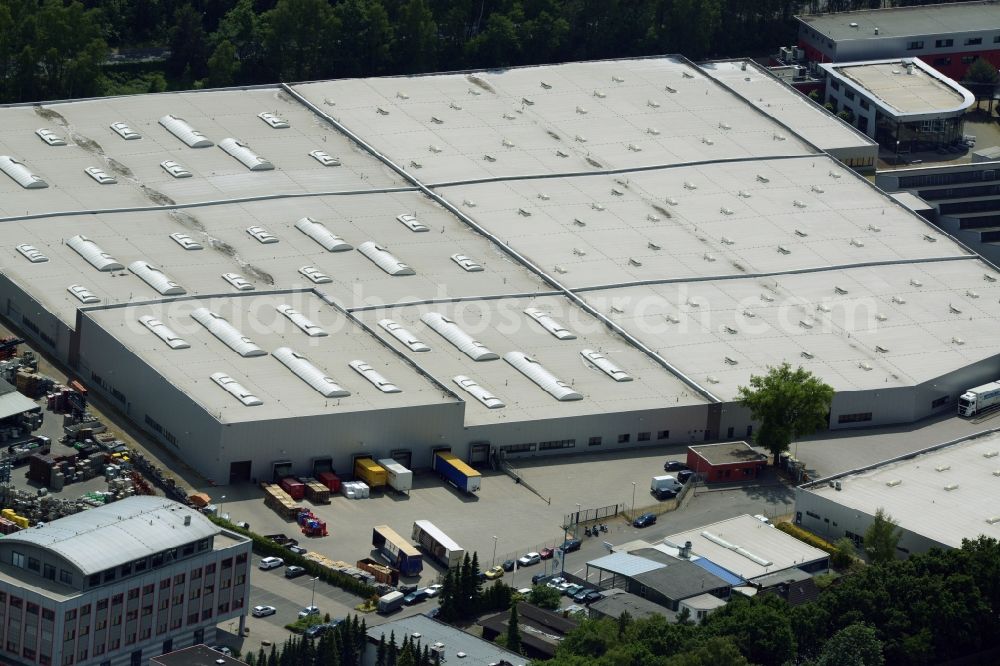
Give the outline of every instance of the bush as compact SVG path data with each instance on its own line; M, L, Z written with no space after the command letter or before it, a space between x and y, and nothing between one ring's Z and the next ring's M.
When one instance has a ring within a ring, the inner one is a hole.
M339 588L363 598L366 598L378 593L375 588L344 573L331 570L311 560L307 559L260 535L240 527L216 515L206 516L219 526L231 531L244 535L252 540L254 553L259 555L280 557L288 564L302 566L310 576L317 577L325 583Z
M552 610L557 609L560 605L561 599L561 595L558 590L542 585L534 585L528 599L530 603L541 608Z
M832 555L836 553L837 549L834 545L823 539L789 522L782 522L775 525L778 529L812 546L820 549Z
M285 628L293 633L297 634L302 633L311 626L316 624L320 624L324 621L317 615L311 615L304 618L299 618L294 622L286 624Z
M855 561L855 549L854 544L848 537L843 537L834 544L835 550L831 555L831 562L832 566L838 569L845 569L851 567Z

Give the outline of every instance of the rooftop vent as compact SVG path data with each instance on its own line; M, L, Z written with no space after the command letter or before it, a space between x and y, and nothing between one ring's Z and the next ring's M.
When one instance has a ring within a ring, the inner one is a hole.
M207 137L181 118L169 114L160 118L158 122L173 135L179 139L189 147L194 148L201 148L210 147L214 145Z
M484 387L469 377L464 375L458 375L452 378L455 383L489 409L500 409L506 406L504 402Z
M586 143L588 140L587 138L581 135L578 134L574 136L574 141L582 143Z
M804 350L800 352L800 356L803 358L808 359L813 359L815 358L814 354Z
M623 191L616 188L611 188L611 194L615 196L623 196L624 192Z
M744 190L739 190L737 194L740 198L751 198L752 195L748 192Z
M434 145L429 145L429 150L433 153L437 154L442 152L443 150L440 146Z
M726 236L722 236L721 238L721 242L725 245L734 245L735 241L730 238Z
M951 469L951 465L949 464L943 464L935 467L935 471L940 472L946 471Z
M484 361L495 360L500 357L460 328L456 323L438 312L428 312L421 315L421 321L447 340L457 348L475 361Z
M376 107L376 111L378 115L386 116L390 114L391 113L387 110L379 106L380 107Z
M244 358L264 356L268 353L260 348L222 317L206 308L197 308L189 315L197 321L218 339Z
M507 138L503 138L501 143L503 147L511 148L515 147L515 144Z
M665 86L665 91L672 94L674 94L678 91L676 89L669 86Z
M776 248L778 252L784 255L787 255L791 253L791 252L787 247L780 245Z
M472 259L464 254L457 253L450 256L451 260L458 264L463 269L468 272L481 272L484 270L482 265Z
M329 334L291 306L286 304L283 304L276 307L277 311L283 315L310 337L324 337Z
M130 263L128 267L129 271L136 275L159 293L166 296L184 295L186 291L183 287L169 278L157 267L146 261L141 260Z
M0 169L21 186L26 189L38 189L47 188L48 184L40 177L34 174L20 161L12 157L4 155L0 155Z
M216 372L211 375L211 379L218 385L237 399L245 406L261 406L263 402L230 376L221 372Z
M867 371L871 371L872 367L870 363L863 361L859 363L859 368L864 370Z
M557 378L536 360L519 351L511 351L504 355L503 359L559 401L568 401L583 400L583 395L577 392L567 383Z
M731 125L728 124L724 122L719 122L718 127L723 130L727 131L732 129Z
M202 250L203 246L197 242L188 234L180 232L170 233L169 237L181 246L185 250L191 251Z
M896 304L905 304L906 300L902 297L898 296L893 296L891 299L892 302Z
M973 290L967 290L965 293L966 296L972 299L977 299L980 297L979 293Z
M902 483L902 479L895 479L888 481L885 485L889 487L894 487L898 486Z
M910 285L916 287L922 287L923 283L919 280L914 278L910 278L909 283Z
M716 257L712 254L707 252L703 254L703 259L708 262L716 262Z
M807 237L809 234L805 231L799 229L795 229L794 231L795 235L799 236L800 237Z
M794 200L793 202L793 206L797 208L803 209L807 207L806 203L800 200Z
M328 252L344 252L355 249L342 238L338 236L324 226L322 222L318 222L310 217L304 217L295 223L295 228L311 238L322 246Z
M770 182L769 178L763 175L759 174L756 175L756 180L761 183L765 184Z
M656 136L660 135L660 130L652 127L647 127L645 131L646 133L651 135Z
M949 304L949 309L950 313L955 314L961 314L962 310L951 304Z
M427 352L431 350L430 347L420 340L408 330L396 322L390 319L383 319L378 322L379 326L388 332L394 337L401 342L412 352Z
M834 289L835 293L839 294L840 295L844 295L848 294L848 290L843 288L839 286L835 286Z
M287 121L275 113L269 112L262 112L256 115L270 127L276 129L288 129L290 126Z
M473 208L477 205L475 201L470 199L464 199L463 201L463 205L467 207Z
M730 357L726 356L725 358L724 356L724 362L729 365L737 365L739 361Z
M434 124L443 124L444 122L443 120L435 116L430 116L430 121ZM510 118L513 119L513 117Z
M992 458L997 456L1000 452L996 451L989 451L983 453L983 457L986 458Z
M85 304L92 304L100 302L100 299L84 286L77 284L73 284L66 289L75 297Z
M742 315L747 318L755 318L756 314L751 310L749 308L742 310Z
M827 313L831 312L831 308L826 304L822 303L817 305L816 309L822 312Z
M684 189L691 190L695 190L697 189L697 185L689 181L685 181L683 184Z
M81 235L70 237L65 243L98 270L103 272L118 271L123 270L124 266L110 255L102 250L98 245L88 238Z
M960 346L965 344L965 340L958 336L954 336L950 339L952 343Z
M984 274L983 276L985 281L990 282L992 283L997 281L997 279L995 276L988 274Z
M727 207L724 207L720 208L720 213L728 216L733 214L734 213L733 209Z
M372 241L365 241L359 245L357 249L365 256L388 274L394 276L404 276L415 275L414 269L402 262L382 246Z
M137 140L142 138L140 134L132 129L126 122L115 122L110 125L110 128L117 134L126 140Z
M454 102L450 102L449 104L449 108L453 110L462 110L462 106Z
M403 391L400 388L390 382L382 375L363 360L354 360L349 363L349 366L370 382L383 393L399 393Z
M667 314L669 315L665 315L665 319L670 323L675 324L680 323L680 318L673 314Z
M707 381L712 384L717 384L720 382L719 378L713 375L709 375L708 377L707 375Z
M786 139L787 138L783 135L779 133L774 133L772 137L774 141L785 141Z
M630 151L635 152L641 152L642 148L636 144L630 143L625 147Z
M549 314L537 308L525 308L524 313L543 327L547 331L560 340L567 340L576 339L576 336L564 326L557 321Z
M558 148L555 152L556 156L563 158L568 158L569 154L564 151Z
M502 118L506 120L515 120L516 116L508 112L506 112L502 114ZM433 118L432 116L432 120L436 120ZM439 119L437 122L441 122Z
M584 115L588 113L587 109L581 106L576 106L575 111L578 114Z
M527 97L522 97L522 105L527 106L532 106L536 103L533 100Z
M35 131L35 134L49 146L63 146L67 145L65 140L50 129L44 128L40 128Z
M629 265L636 267L638 267L642 266L642 262L638 259L630 257L628 260Z
M246 144L233 138L226 138L219 142L219 147L231 156L239 161L251 171L260 171L273 170L274 166L271 162L253 152Z
M886 321L887 320L887 316L885 314L881 313L877 313L875 316L877 321L882 322Z
M518 214L524 217L529 217L533 214L530 212L523 208L518 208Z
M805 320L800 320L799 323L800 327L807 329L811 329L815 326L814 325L811 321Z
M616 83L624 83L625 79L620 76L616 75L612 75L612 81Z
M656 223L660 221L661 219L660 217L649 212L646 216L646 220L652 222Z
M406 93L401 91L397 91L396 96L396 98L404 100L408 100L410 96Z
M825 190L820 186L816 185L812 185L811 190L812 192L821 194L825 192Z
M648 100L647 102L647 106L656 109L661 107L660 103L656 101L652 100Z
M564 267L560 265L556 265L555 264L554 269L557 273L563 274L567 273L567 269Z
M226 272L221 275L221 277L238 291L249 291L254 290L254 287L246 278L239 274L234 272Z
M350 391L343 388L302 355L287 347L278 347L271 354L296 375L320 394L327 398L339 398L351 395Z
M540 81L540 85L543 89L548 90L552 88L552 85L544 81Z
M1000 516L993 516L991 517L986 519L986 522L991 525L993 525L999 522L1000 522Z
M48 262L49 258L36 248L29 244L21 244L16 246L16 250L30 262L33 263L41 263Z
M546 201L550 199L549 195L543 192L539 192L537 196L539 199L544 200Z
M174 331L164 324L158 319L149 315L139 316L139 322L167 344L172 349L187 349L191 345L178 336Z
M584 227L586 226L586 223L578 218L574 218L573 223L575 226Z
M492 163L497 161L495 156L494 156L490 154L484 154L483 157L484 160Z
M714 140L708 137L702 137L701 139L701 143L702 143L709 146L714 145Z
M600 212L605 210L605 206L601 204L596 202L592 202L591 207L592 209Z
M923 235L923 240L930 242L937 242L937 238L928 234Z
M583 250L579 248L574 248L573 247L572 252L575 256L585 256L587 253Z
M875 351L881 353L888 353L889 349L879 345L875 345Z
M671 197L666 197L665 200L666 203L672 206L677 206L678 202L675 198Z
M767 302L773 302L775 298L771 295L766 293L762 293L760 296L760 300Z
M622 369L611 361L604 355L594 350L588 349L582 349L579 354L588 362L591 363L617 382L625 382L632 381L632 377Z
M952 483L944 486L944 490L947 491L954 491L952 490L958 489L959 485L958 483Z

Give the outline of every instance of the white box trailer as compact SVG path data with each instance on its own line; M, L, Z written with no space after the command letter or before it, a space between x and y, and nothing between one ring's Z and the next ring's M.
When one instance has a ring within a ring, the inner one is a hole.
M958 414L962 416L972 416L986 409L1000 404L1000 382L993 382L970 389L959 397L958 404Z
M389 486L398 492L409 492L412 487L412 480L413 476L412 471L406 468L392 459L382 459L377 461L387 472L387 482Z

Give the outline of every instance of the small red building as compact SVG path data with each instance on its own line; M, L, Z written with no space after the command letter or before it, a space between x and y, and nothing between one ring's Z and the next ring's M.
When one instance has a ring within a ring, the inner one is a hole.
M756 478L759 470L767 465L767 457L754 449L744 441L692 446L688 446L687 461L688 467L699 475L708 483L719 482L732 482L748 480Z

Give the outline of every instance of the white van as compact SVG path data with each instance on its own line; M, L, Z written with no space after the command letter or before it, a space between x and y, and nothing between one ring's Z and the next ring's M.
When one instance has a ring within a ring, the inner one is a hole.
M679 492L683 488L683 484L676 479L673 475L661 475L652 477L650 490L654 493L661 492L667 490L675 492Z

